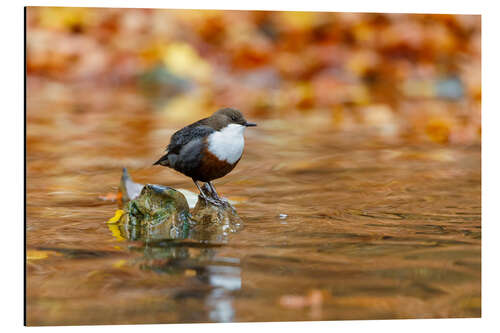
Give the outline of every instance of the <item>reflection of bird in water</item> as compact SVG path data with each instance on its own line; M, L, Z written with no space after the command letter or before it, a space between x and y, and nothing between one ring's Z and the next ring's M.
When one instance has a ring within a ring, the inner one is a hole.
M203 244L166 240L148 243L138 247L131 247L131 249L144 254L140 267L144 270L150 270L160 274L184 275L190 282L183 288L179 288L173 293L172 298L177 301L192 299L202 300L206 307L202 307L197 311L182 312L182 321L189 322L200 320L204 316L208 316L209 321L218 322L230 322L234 320L235 312L233 302L233 292L242 289L240 259L217 255L217 249L220 245Z
M219 205L221 201L211 181L226 175L236 166L242 156L244 145L244 138L243 134L246 127L256 126L256 124L247 122L239 110L227 108L216 111L212 116L205 118L185 127L173 134L170 142L166 149L167 153L158 160L154 165L160 165L172 168L192 178L202 197L213 204ZM208 196L199 185L198 181L207 182Z

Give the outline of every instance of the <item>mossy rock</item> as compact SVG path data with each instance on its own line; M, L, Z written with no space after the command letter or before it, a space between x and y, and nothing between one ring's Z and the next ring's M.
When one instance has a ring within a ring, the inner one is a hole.
M185 221L189 216L189 206L183 194L172 188L165 186L148 184L144 186L139 196L136 198L128 202L125 209L131 217L131 220L133 224L155 223L163 221L171 217L175 217L175 219Z
M218 205L205 201L200 195L192 212L189 211L189 205L183 194L175 189L167 186L150 184L144 185L133 182L124 168L119 189L120 204L123 210L123 214L118 221L118 227L122 236L127 239L134 240L182 239L189 238L202 241L224 241L229 233L239 230L242 226L242 221L232 206L228 202Z
M191 218L196 221L198 225L219 227L222 226L227 226L227 231L236 232L242 225L242 221L233 206L229 202L225 202L221 206L216 206L208 202L200 196L196 205L191 213Z

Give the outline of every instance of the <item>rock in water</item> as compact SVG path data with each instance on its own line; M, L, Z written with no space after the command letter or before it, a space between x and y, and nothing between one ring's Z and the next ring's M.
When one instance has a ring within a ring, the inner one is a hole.
M229 231L236 231L240 226L242 221L241 220L233 206L227 201L223 201L220 206L213 205L212 203L206 201L203 197L199 196L197 203L191 213L193 220L202 225L226 226L232 230ZM205 188L209 188L208 187L205 183Z
M134 217L137 222L143 224L147 221L148 222L162 221L171 217L178 217L174 215L184 215L183 220L189 216L189 207L185 198L181 193L174 189L166 186L146 184L143 188L139 196L128 203L126 209L132 217Z
M125 213L121 220L125 237L134 240L148 240L162 238L184 238L191 222L188 203L182 194L174 189L166 186L154 185L147 184L143 188L140 194L134 199L128 202L124 208Z
M121 203L124 213L119 219L118 227L123 237L131 240L135 240L182 239L189 238L202 241L224 241L228 234L239 230L242 226L242 221L229 202L225 202L220 205L214 205L200 196L194 209L190 213L188 202L182 193L168 186L148 184L144 185L133 182L125 168L124 167L119 189L122 198Z

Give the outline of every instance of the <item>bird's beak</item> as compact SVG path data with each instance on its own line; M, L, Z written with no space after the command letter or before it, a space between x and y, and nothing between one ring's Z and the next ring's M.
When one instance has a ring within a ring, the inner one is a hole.
M258 125L255 123L250 123L248 122L244 124L246 125L244 126L249 127L254 127Z

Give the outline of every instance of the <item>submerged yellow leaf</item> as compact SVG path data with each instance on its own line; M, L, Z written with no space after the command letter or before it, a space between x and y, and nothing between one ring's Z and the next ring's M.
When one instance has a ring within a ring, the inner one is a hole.
M117 224L118 223L125 212L123 210L119 209L117 209L113 217L107 221L108 227L112 234L118 241L122 241L126 239L121 235L121 234L120 230Z
M58 255L57 253L50 251L29 250L28 250L27 253L27 259L30 260L36 260L45 259L50 255Z
M115 213L115 214L112 218L107 221L107 223L111 224L118 223L120 219L124 213L124 211L120 209L118 209Z
M112 224L108 224L108 227L112 234L118 241L122 241L126 239L123 237L117 224L110 223Z

